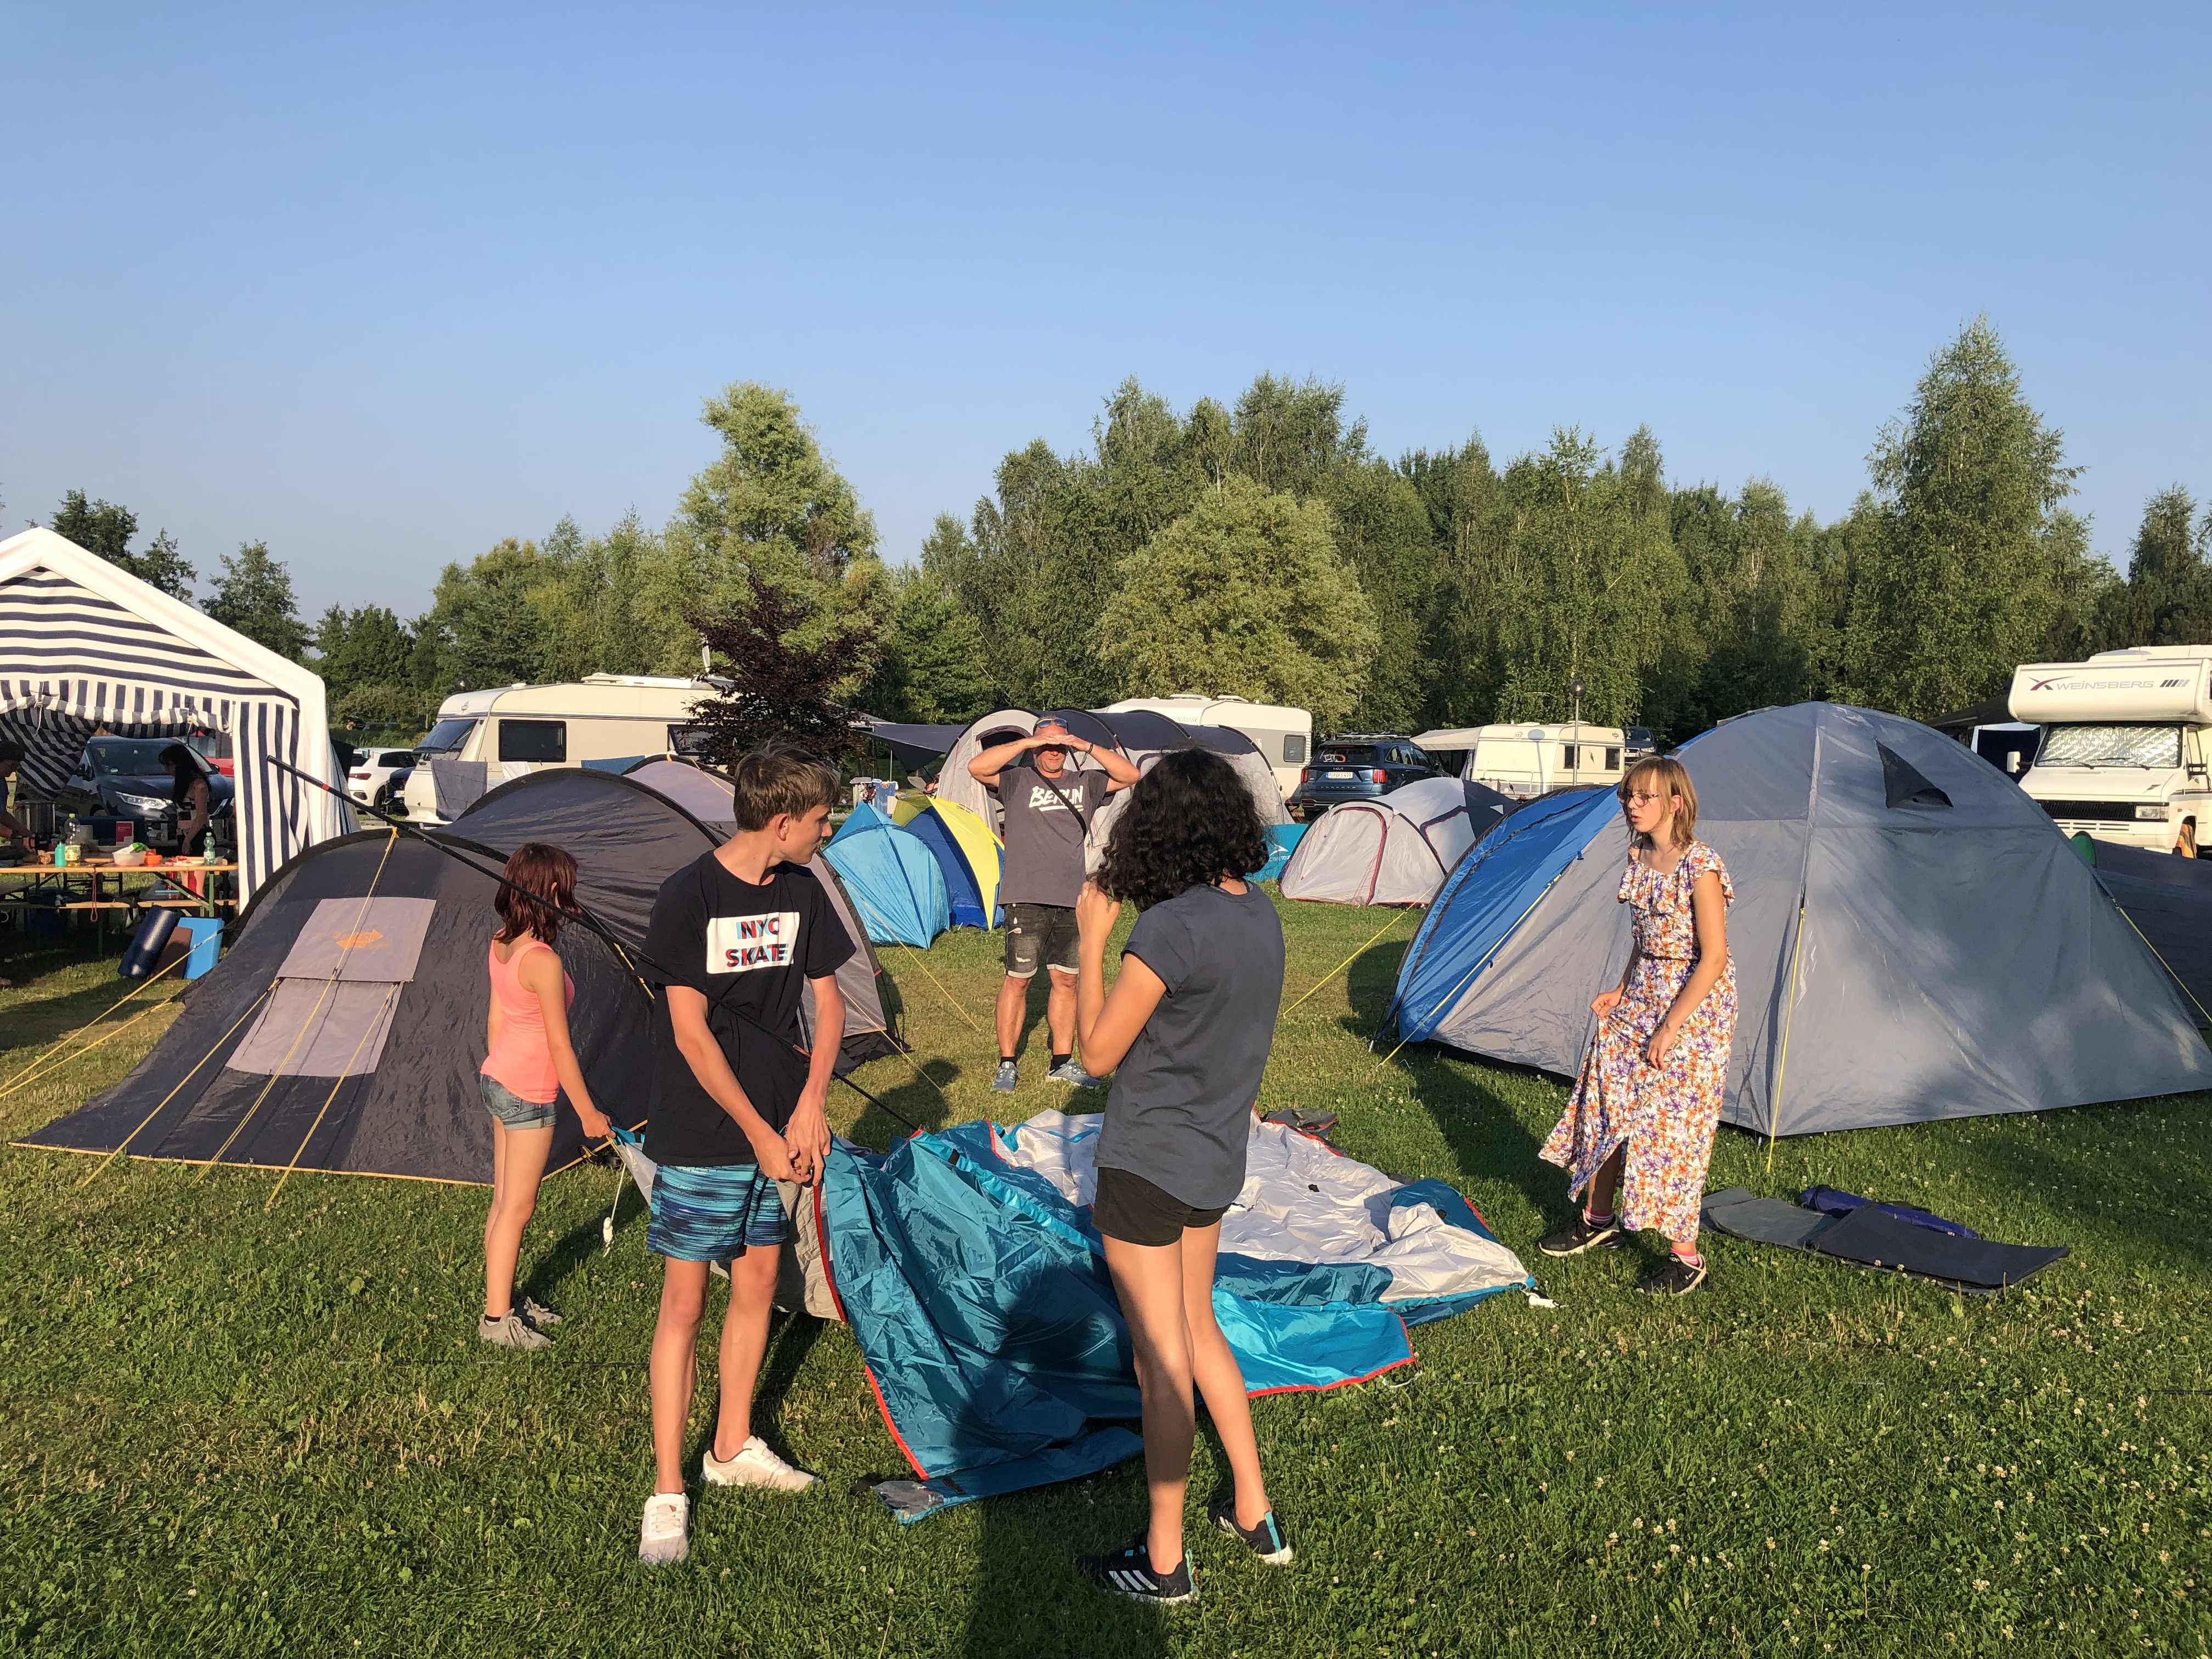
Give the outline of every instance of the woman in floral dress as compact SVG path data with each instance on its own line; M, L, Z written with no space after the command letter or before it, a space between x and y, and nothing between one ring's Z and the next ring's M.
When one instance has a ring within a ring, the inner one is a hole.
M1726 912L1734 891L1720 857L1693 836L1698 800L1686 769L1673 758L1654 757L1635 766L1620 787L1633 846L1617 897L1631 907L1633 945L1620 984L1593 1000L1599 1027L1567 1109L1540 1155L1571 1172L1571 1194L1588 1194L1580 1216L1538 1246L1547 1255L1568 1256L1619 1243L1628 1231L1656 1230L1673 1247L1668 1261L1638 1286L1647 1292L1682 1295L1708 1283L1705 1264L1697 1249L1700 1202L1726 1085L1737 1008L1736 975L1726 940Z

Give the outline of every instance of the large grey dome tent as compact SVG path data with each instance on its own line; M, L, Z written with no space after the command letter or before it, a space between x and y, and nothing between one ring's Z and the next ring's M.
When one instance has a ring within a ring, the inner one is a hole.
M1746 715L1700 737L1680 751L1701 798L1697 834L1727 861L1737 895L1728 924L1741 989L1724 1118L1761 1133L1785 1134L2077 1105L2212 1087L2212 1055L2169 975L2036 803L1978 756L1916 722L1853 707L1811 703ZM1612 792L1582 790L1530 805L1473 849L1448 878L1402 963L1391 1015L1401 1035L1572 1076L1593 1031L1589 1000L1621 973L1629 945L1627 917L1615 897L1628 836Z
M1305 831L1281 873L1281 892L1289 899L1364 905L1425 904L1432 900L1449 872L1475 842L1503 821L1518 804L1480 783L1435 777L1408 784L1371 800L1347 801L1331 808Z

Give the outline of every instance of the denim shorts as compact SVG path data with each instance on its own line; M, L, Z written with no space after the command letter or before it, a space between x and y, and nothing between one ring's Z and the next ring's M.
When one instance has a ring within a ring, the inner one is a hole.
M1073 909L1063 907L1018 902L1006 906L1004 959L1006 976L1022 980L1033 979L1041 963L1050 970L1073 976L1078 972L1078 933Z
M489 1074L479 1074L480 1090L483 1105L493 1116L510 1130L531 1130L551 1127L555 1120L555 1102L539 1103L525 1101Z
M659 1166L653 1177L647 1244L648 1251L676 1261L729 1262L750 1247L779 1248L790 1235L776 1181L763 1175L757 1164L713 1166Z

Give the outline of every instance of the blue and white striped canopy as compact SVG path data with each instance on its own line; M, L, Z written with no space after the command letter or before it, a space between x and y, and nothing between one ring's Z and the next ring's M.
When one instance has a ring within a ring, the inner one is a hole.
M102 729L118 735L150 737L197 731L227 733L232 741L241 902L289 859L319 841L350 829L349 813L337 802L266 763L272 757L343 788L328 735L324 685L319 677L46 530L36 527L0 544L0 735L24 747L23 781L32 793L50 795L69 777L88 738Z

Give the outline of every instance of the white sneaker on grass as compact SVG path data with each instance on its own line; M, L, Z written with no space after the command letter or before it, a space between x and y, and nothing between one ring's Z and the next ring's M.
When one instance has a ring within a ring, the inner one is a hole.
M564 1322L562 1316L546 1308L526 1295L521 1299L520 1310L527 1322L540 1329L549 1328Z
M1018 1085L1018 1071L1015 1060L1001 1059L999 1063L990 1086L994 1091L1013 1092Z
M688 1497L683 1493L655 1493L647 1498L641 1520L639 1559L641 1564L651 1565L678 1564L688 1560Z
M538 1329L518 1312L512 1310L497 1319L484 1316L479 1322L479 1339L489 1345L517 1351L541 1350L553 1346L553 1340Z
M702 1461L702 1477L707 1484L726 1486L753 1486L789 1492L802 1492L819 1483L817 1476L793 1468L769 1449L759 1437L752 1436L734 1456L726 1462L716 1458L710 1442Z
M1097 1087L1097 1079L1087 1073L1076 1060L1072 1057L1053 1066L1048 1073L1048 1081L1074 1085L1077 1088L1090 1089Z

